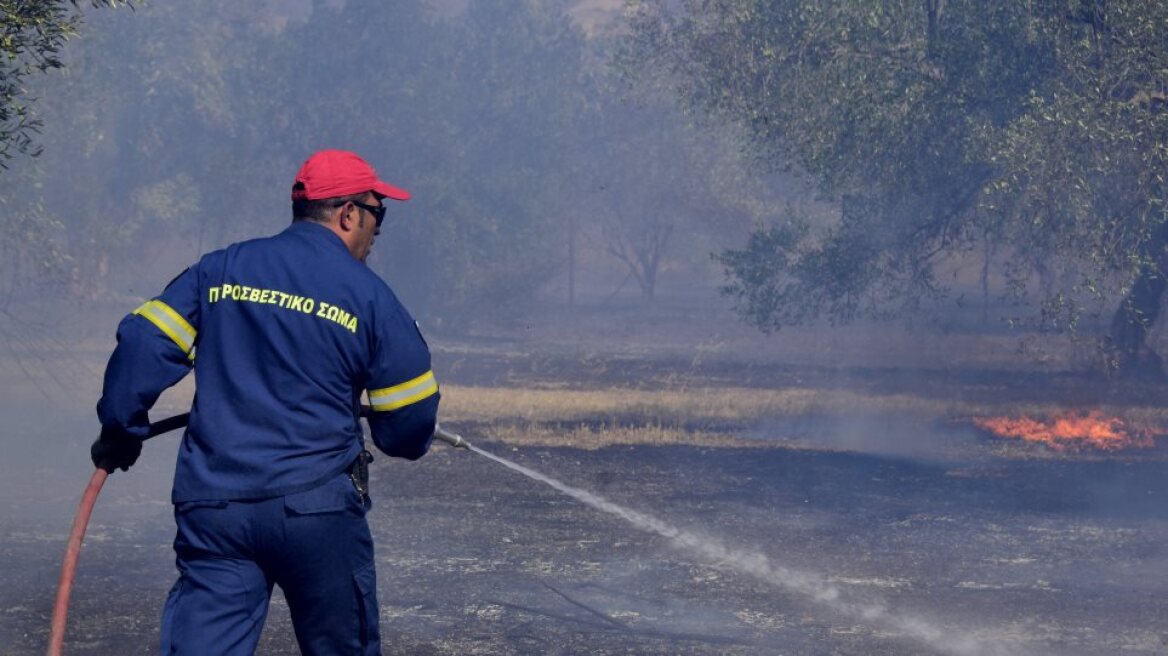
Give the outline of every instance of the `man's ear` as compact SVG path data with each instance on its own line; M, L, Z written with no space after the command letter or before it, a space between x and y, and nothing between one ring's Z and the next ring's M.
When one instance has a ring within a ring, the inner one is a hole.
M348 232L354 230L354 220L352 217L352 212L354 208L351 203L346 203L338 207L339 214L338 219L338 225L342 231Z

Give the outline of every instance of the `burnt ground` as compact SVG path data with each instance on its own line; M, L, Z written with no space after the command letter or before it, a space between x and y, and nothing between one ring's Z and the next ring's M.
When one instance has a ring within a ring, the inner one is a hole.
M987 459L959 465L838 451L650 446L613 447L592 451L557 448L523 449L483 445L521 463L744 552L762 553L776 565L818 574L850 598L924 620L945 632L973 632L987 652L1070 654L1163 653L1168 649L1166 560L1168 529L1164 464L1154 460ZM945 637L932 645L839 611L794 590L745 574L731 558L716 563L469 452L439 447L416 464L380 458L374 468L375 507L370 516L377 541L382 626L387 654L945 654ZM92 526L74 596L67 651L76 654L147 654L157 647L157 615L172 579L169 508L154 494L165 487L165 458L149 454L139 481L120 472L110 482ZM25 510L6 514L0 564L0 654L39 653L43 648L66 525ZM266 628L261 653L296 652L287 613L277 597ZM42 512L66 500L41 500Z
M1168 653L1168 464L1164 442L1153 452L1100 457L1003 450L969 429L940 422L921 424L884 417L806 418L759 425L746 432L761 448L658 445L612 446L595 450L512 446L475 440L474 425L458 426L481 447L725 547L718 557L639 528L472 453L440 446L415 464L381 457L373 466L375 506L369 517L377 542L382 629L386 654L923 654L966 653L1069 654ZM81 390L82 405L22 392L3 399L5 454L0 466L0 655L43 652L54 588L72 512L88 475L92 390ZM148 654L156 649L160 608L173 579L169 489L176 439L153 442L132 472L111 477L93 518L74 594L66 645L71 654ZM521 384L558 381L580 386L677 384L678 380L778 388L790 385L880 390L899 389L948 398L1065 398L1081 387L1075 375L968 370L963 377L943 369L831 368L759 363L747 366L570 354L541 357L440 355L436 365L461 384ZM287 611L276 595L260 653L296 653ZM875 609L916 624L916 631L859 616L855 609ZM816 600L790 581L797 577L841 596L839 601Z

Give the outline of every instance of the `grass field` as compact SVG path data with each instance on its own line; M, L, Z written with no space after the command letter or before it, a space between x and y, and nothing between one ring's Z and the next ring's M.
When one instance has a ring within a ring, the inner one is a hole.
M614 323L610 332L561 320L522 334L508 328L500 337L428 335L443 393L441 421L484 449L692 534L710 537L747 561L813 573L848 598L876 599L897 613L920 613L945 631L969 630L1024 653L1082 654L1165 653L1163 585L1153 573L1165 563L1164 448L1124 454L1060 454L1032 445L990 438L969 428L970 417L1092 410L1156 424L1168 421L1161 386L1104 382L1076 369L1065 355L1039 361L1013 356L1003 335L832 334L790 333L772 342L743 330L710 335L691 322L671 321L665 331ZM467 451L437 446L418 463L379 457L372 470L382 625L387 654L415 655L545 653L922 655L938 651L880 624L831 611L787 583L749 574L728 557L710 558L658 533L649 533ZM6 388L3 528L0 654L41 653L64 535L86 475L101 373L113 336L40 350L24 367L0 366ZM151 443L133 470L112 476L93 520L74 603L70 652L156 654L159 608L173 580L170 487L178 435ZM296 650L287 609L277 598L260 653L288 653ZM195 382L189 377L163 397L151 415L155 420L189 409Z
M472 425L479 434L494 441L516 444L593 448L613 444L692 444L745 446L754 442L738 438L742 432L763 422L802 417L891 415L922 420L947 420L1000 415L1046 417L1068 410L1058 402L971 402L904 393L888 394L836 389L792 388L769 390L750 388L697 388L681 390L601 389L553 389L448 385L443 388L443 421ZM1090 408L1108 415L1121 416L1137 425L1168 426L1168 409L1158 405L1114 406L1104 404Z

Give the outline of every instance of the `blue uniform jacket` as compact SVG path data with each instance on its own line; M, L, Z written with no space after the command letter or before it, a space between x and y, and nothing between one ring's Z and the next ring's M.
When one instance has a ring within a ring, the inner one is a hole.
M363 390L374 411L368 422L375 446L392 456L416 459L428 450L434 429L439 397L428 348L412 318L382 279L350 255L342 240L323 225L298 221L278 235L236 244L207 255L172 281L158 297L145 303L119 323L117 344L106 370L103 393L96 409L102 425L144 438L149 426L148 412L161 393L195 369L196 389L190 421L179 449L172 501L268 498L311 489L345 470L364 447L358 415Z

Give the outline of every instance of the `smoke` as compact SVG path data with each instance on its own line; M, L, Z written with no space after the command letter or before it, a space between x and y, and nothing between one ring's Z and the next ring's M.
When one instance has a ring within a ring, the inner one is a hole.
M1016 652L1005 644L938 626L922 618L896 611L877 601L850 601L841 589L815 573L793 569L777 564L761 552L732 548L715 539L679 529L653 516L627 508L584 490L570 486L560 481L471 445L471 450L506 467L547 485L590 506L621 518L640 529L669 539L674 545L697 555L703 559L729 568L762 581L809 598L817 603L840 613L874 624L878 624L922 643L939 652L958 656L989 655L1005 656Z
M840 415L814 415L768 420L760 423L747 433L747 437L771 442L778 441L794 446L854 452L899 459L907 459L920 462L946 463L963 462L984 457L973 445L973 431L950 428L939 430L935 418L905 414L872 412Z

